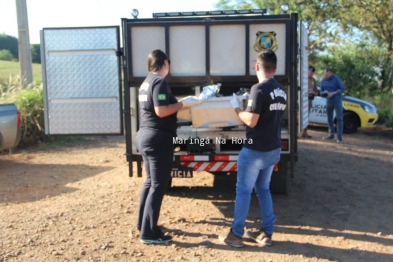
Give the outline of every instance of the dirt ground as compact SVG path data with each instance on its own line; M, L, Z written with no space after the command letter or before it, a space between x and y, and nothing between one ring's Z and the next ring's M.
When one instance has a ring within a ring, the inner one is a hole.
M361 132L344 136L344 144L322 141L327 129L313 128L310 132L312 139L299 139L299 160L295 169L295 177L291 182L291 195L273 194L275 212L277 219L272 247L261 247L244 237L245 248L239 249L229 247L219 242L218 235L228 233L233 216L236 176L214 176L206 172L195 173L193 179L179 178L173 180L174 187L164 198L159 222L173 237L173 242L166 245L145 245L139 242L135 224L139 193L144 177L128 177L128 164L125 158L125 143L123 137L91 137L57 146L41 146L0 156L0 261L237 261L393 261L393 146L392 131L387 132L389 137L377 132ZM259 223L257 198L254 194L247 222L247 228L257 228Z

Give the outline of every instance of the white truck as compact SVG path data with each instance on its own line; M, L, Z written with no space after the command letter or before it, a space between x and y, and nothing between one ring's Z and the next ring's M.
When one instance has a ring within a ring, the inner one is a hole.
M308 125L307 74L308 67L307 52L307 32L296 14L266 15L266 9L255 10L154 13L152 18L142 19L121 19L121 26L66 28L44 28L41 32L41 38L46 134L61 135L122 135L125 131L126 155L129 165L129 175L133 176L133 161L137 164L137 176L142 176L142 159L135 146L135 139L138 128L138 89L147 74L147 54L153 50L162 49L171 59L171 70L167 78L174 96L198 95L205 87L220 84L221 97L213 98L191 112L192 118L179 119L178 140L174 142L174 154L172 177L189 178L198 175L198 171L206 171L214 174L238 171L236 162L245 137L245 125L233 121L233 109L225 107L233 93L249 89L257 80L254 67L258 53L265 48L271 48L276 52L278 59L276 78L286 90L288 97L287 107L282 123L282 156L275 168L271 184L272 193L289 193L290 177L294 178L294 166L297 159L297 133ZM122 38L123 47L119 46Z

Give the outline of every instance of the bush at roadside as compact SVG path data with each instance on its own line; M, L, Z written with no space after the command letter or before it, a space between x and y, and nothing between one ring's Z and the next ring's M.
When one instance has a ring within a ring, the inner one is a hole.
M1 85L0 94L0 102L3 103L9 102L10 103L15 103L22 116L22 122L21 126L22 130L22 137L19 146L22 147L38 143L38 142L43 140L44 136L44 116L43 93L43 86L32 83L26 88L22 89L20 86L20 81L18 76L10 79L8 83Z
M393 94L389 94L383 93L384 94L379 94L375 95L372 97L368 97L366 100L371 102L377 106L378 110L378 122L376 123L383 125L387 127L393 127L393 109L392 104L393 98Z
M387 127L393 127L393 108L385 108L387 109L382 109L378 111L378 117L379 115L378 122L380 123Z
M14 58L10 51L8 50L3 49L1 50L0 51L0 60L11 61L15 60L14 59Z

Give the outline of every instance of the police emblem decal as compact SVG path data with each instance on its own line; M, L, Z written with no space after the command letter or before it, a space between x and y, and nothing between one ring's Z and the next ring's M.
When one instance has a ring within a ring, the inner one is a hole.
M256 34L256 40L254 46L254 50L259 53L260 52L266 49L273 49L271 50L276 51L278 50L278 46L276 38L276 33L273 31L269 32L265 32L259 31Z

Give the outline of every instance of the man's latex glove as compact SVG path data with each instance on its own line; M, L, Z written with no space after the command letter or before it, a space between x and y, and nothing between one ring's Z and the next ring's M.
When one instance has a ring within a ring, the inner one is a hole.
M239 101L238 102L237 97L235 93L233 93L233 96L231 100L230 101L231 104L233 108L240 108Z
M184 98L179 101L183 104L183 107L192 107L197 105L201 103L201 100L199 99L195 96L188 96Z

